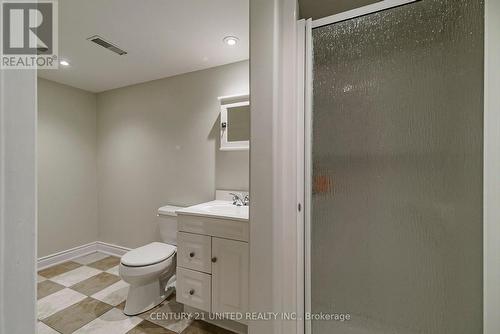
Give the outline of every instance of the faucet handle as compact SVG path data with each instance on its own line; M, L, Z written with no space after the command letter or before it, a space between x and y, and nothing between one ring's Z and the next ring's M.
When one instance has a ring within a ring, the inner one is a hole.
M231 193L229 194L233 195L233 205L239 206L243 206L244 205L244 201L243 196L241 193Z
M233 205L237 205L238 201L242 200L241 199L240 195L236 193L228 193L233 196L232 201L233 201Z

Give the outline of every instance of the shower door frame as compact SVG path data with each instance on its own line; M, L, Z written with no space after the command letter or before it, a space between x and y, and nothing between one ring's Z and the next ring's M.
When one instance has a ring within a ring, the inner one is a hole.
M500 288L497 283L500 279L500 223L500 206L496 203L500 201L500 142L500 115L497 111L500 101L500 97L494 93L500 85L500 79L496 79L500 74L500 48L496 44L495 37L500 37L495 19L500 17L500 4L493 0L485 0L485 59L484 74L484 135L483 200L484 258L483 279L484 283L483 294L483 334L492 334L500 331L500 322L495 315L500 303ZM306 314L311 312L311 212L312 186L312 122L313 100L313 58L312 29L332 24L415 2L421 0L387 0L316 20L300 20L297 25L298 79L297 89L299 97L297 101L298 121L298 183L304 186L298 193L298 202L304 202L303 219L299 219L299 254L303 254L303 259L298 259L299 266L302 265L304 269L303 275L298 275L299 287L298 296L302 295L304 302L303 310ZM312 334L311 321L304 320L304 334Z
M412 3L421 0L384 0L379 2L354 9L337 14L318 19L312 21L312 29L336 23L347 20L366 15L372 14L377 12L404 5Z

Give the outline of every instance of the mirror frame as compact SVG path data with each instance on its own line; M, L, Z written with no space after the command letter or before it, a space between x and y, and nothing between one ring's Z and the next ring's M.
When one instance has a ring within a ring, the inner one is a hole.
M228 141L228 110L229 108L245 106L250 106L249 95L238 95L240 96L223 97L219 98L220 102L220 150L223 151L249 150L250 140L240 141Z

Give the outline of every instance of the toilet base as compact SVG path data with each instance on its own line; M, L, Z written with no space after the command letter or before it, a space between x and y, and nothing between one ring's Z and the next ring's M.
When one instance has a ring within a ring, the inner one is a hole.
M121 279L130 284L124 310L124 314L130 316L136 315L147 311L155 307L165 300L175 290L175 282L176 256L174 255L166 261L148 266L142 267L130 267L120 264L119 270Z
M143 313L152 309L160 304L170 296L175 290L174 288L168 288L165 292L165 290L160 294L162 284L158 281L156 281L149 284L138 286L130 286L125 306L123 313L128 316L134 316Z

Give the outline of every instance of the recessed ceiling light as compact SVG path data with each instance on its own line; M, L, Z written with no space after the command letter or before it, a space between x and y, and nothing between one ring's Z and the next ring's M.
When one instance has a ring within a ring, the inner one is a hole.
M224 43L230 46L233 46L237 44L239 40L237 37L232 36L228 36L223 39L223 41Z
M60 63L60 65L65 66L69 66L70 65L68 61L64 60L61 60Z

